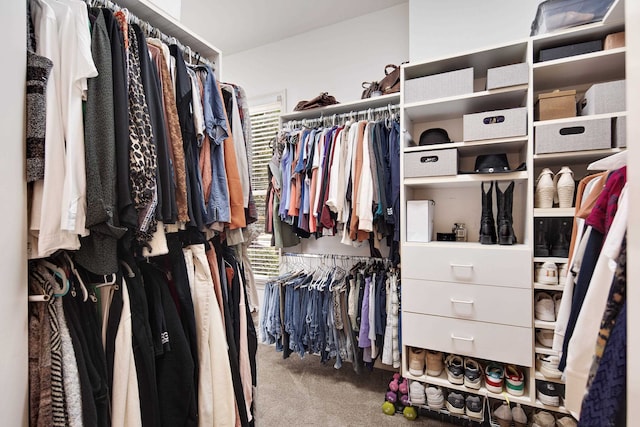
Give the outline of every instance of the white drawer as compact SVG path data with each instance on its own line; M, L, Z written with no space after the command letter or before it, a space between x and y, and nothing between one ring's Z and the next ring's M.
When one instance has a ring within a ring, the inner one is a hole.
M402 339L403 345L417 347L467 356L530 367L533 362L532 348L533 336L533 329L515 326L511 326L420 314L402 311Z
M402 284L402 310L411 312L510 325L532 328L532 289L499 287L471 284L462 284L446 282L436 282L411 279L403 279Z
M402 278L464 283L469 283L513 287L532 288L532 258L530 249L523 245L513 246L479 245L471 247L463 243L456 247L456 243L449 244L403 245L402 250Z

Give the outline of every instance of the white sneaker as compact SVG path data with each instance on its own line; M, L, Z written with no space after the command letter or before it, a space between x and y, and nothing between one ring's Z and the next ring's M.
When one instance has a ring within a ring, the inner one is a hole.
M442 409L444 406L444 397L441 389L436 386L430 386L426 388L425 392L427 400L427 405L432 409Z
M412 381L410 385L410 399L412 404L417 405L424 405L426 402L425 390L425 386L421 383L417 381Z
M545 378L555 379L561 378L562 372L558 369L560 360L559 357L551 355L544 356L538 355L539 363L539 368L541 372Z
M552 262L545 262L541 264L537 264L535 268L535 282L542 284L551 285L558 285L558 270L556 264Z
M537 292L535 298L535 318L542 321L554 322L556 320L555 315L555 306L554 302L552 298L548 293L544 292Z
M535 193L534 196L534 208L552 208L555 194L555 188L553 176L553 172L549 168L544 168L541 172L536 181Z
M548 347L549 348L553 347L554 331L546 329L543 329L536 331L536 338L538 343L544 347Z
M555 313L556 319L558 318L561 302L563 295L562 293L555 293L553 296Z
M562 263L558 269L558 273L560 285L565 283L568 271L568 264L566 263Z

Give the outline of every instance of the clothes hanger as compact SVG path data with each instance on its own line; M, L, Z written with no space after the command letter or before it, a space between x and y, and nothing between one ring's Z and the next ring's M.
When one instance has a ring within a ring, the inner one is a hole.
M63 252L65 260L69 263L70 270L77 280L80 286L83 298L83 302L87 301L89 295L88 290L83 281L72 260L70 256L67 252Z
M46 290L42 285L47 279L42 276L38 271L34 270L29 272L29 274L33 280L37 282L38 287L41 292L40 294L31 294L27 297L29 302L47 302L51 300L51 295L47 294Z
M69 292L70 288L70 284L68 279L64 270L51 262L44 259L38 261L42 266L46 268L52 272L54 276L56 276L62 280L62 290L59 294L54 292L54 297L60 297L64 296Z

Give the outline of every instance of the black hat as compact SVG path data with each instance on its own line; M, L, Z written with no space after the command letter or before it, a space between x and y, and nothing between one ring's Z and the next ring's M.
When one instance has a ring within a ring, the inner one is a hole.
M508 162L507 155L503 152L498 154L494 154L480 155L476 157L474 172L477 173L502 173L526 170L526 164L522 163L517 169L511 169Z
M438 144L443 143L447 143L451 142L448 135L447 131L441 128L431 128L422 132L419 142L419 146Z

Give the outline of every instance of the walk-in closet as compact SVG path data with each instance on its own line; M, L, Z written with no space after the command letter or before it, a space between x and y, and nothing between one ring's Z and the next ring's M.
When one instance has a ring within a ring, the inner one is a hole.
M3 154L0 159L0 197L8 210L2 234L5 290L0 301L1 418L6 426L204 427L335 426L477 426L510 427L632 426L640 424L632 403L640 396L640 369L630 362L640 351L638 293L630 283L640 276L639 257L640 156L634 140L640 130L640 5L630 0L504 0L435 2L418 0L292 1L213 0L18 0L5 3L0 20L7 60L1 69Z

